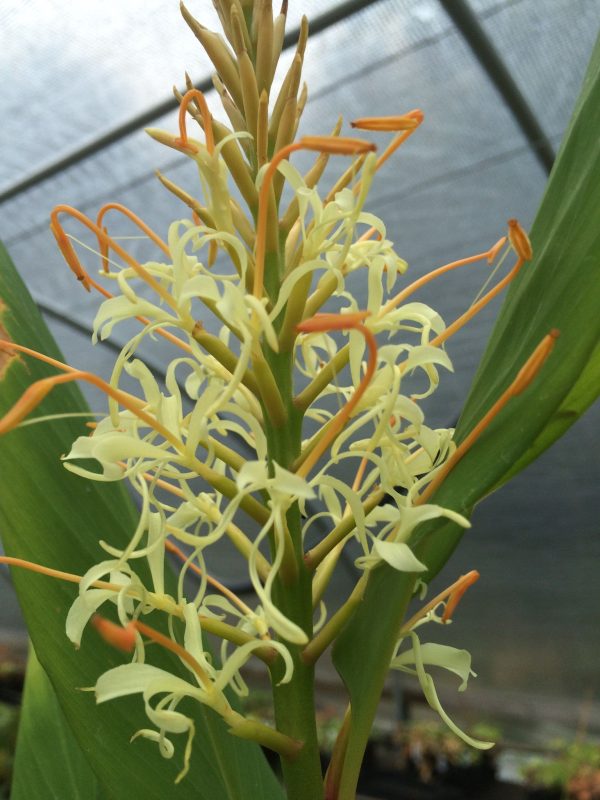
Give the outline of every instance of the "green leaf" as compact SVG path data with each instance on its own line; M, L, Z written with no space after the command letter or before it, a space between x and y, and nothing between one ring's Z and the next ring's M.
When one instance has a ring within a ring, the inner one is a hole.
M16 568L11 572L36 653L51 683L68 724L104 789L113 800L130 800L133 785L137 796L155 800L176 796L182 800L244 799L258 797L281 799L282 792L257 745L229 736L222 720L211 711L195 705L185 711L195 718L196 732L190 771L184 781L175 787L174 780L182 766L184 741L177 739L174 759L164 760L153 743L144 740L128 741L137 730L148 725L139 696L95 706L93 694L81 690L94 685L100 674L122 662L123 658L99 639L93 630L85 633L78 653L65 636L65 617L77 591L74 585ZM27 425L5 435L0 443L0 529L6 554L81 575L103 556L97 541L102 538L123 547L136 523L136 511L121 484L89 482L64 470L59 460L77 436L87 432L82 419L61 419L48 424ZM60 359L60 353L4 250L0 248L0 335ZM7 359L0 350L0 416L6 412L32 382L57 370L28 356ZM48 395L36 413L42 415L87 410L80 391L74 384L64 384ZM31 740L23 740L26 755L19 753L20 768L15 775L16 787L32 776L25 775ZM169 654L155 653L152 660L159 666L172 669L175 663ZM55 737L45 742L49 752L54 752ZM69 735L65 731L59 742L67 742ZM37 796L47 797L41 784Z
M469 516L475 504L531 461L568 428L600 393L600 312L600 226L598 222L600 192L600 39L596 46L577 105L531 233L535 261L525 266L508 293L458 426L456 438L462 440L515 378L520 368L544 336L552 329L560 329L560 338L541 374L523 394L512 400L463 460L458 464L435 495L434 502ZM348 741L340 799L351 798L363 749L373 720L396 639L416 577L399 574L385 564L373 572L362 603L337 640L332 657L350 693L353 721ZM450 521L433 521L419 526L410 544L417 558L428 565L430 579L442 568L464 532Z
M12 800L108 800L108 795L100 786L88 760L76 741L57 701L51 685L32 648L29 655L25 688L20 718L14 771L16 776L11 789ZM48 742L52 742L52 748L48 748Z

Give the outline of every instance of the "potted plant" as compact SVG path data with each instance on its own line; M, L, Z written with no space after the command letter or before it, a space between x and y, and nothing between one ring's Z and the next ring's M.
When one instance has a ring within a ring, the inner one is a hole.
M560 746L552 757L533 760L523 768L523 776L529 789L529 796L538 800L595 800L600 797L600 748L597 744L582 742Z

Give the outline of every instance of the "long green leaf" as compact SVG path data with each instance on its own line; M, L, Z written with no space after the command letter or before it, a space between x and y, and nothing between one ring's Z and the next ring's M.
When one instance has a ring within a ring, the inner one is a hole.
M435 496L435 502L469 515L478 501L521 469L567 429L600 393L599 369L600 310L600 136L600 40L593 55L584 85L532 231L535 260L524 268L503 306L457 430L457 439L462 440L511 382L531 352L549 330L560 329L560 337L549 362L531 388L513 400L466 457L456 467ZM414 583L414 576L400 575L385 564L371 576L363 603L334 646L334 662L350 693L353 720L345 763L346 772L340 798L348 798L357 775L356 761L360 759L376 710L395 641ZM440 570L462 536L462 529L450 522L423 524L412 542L418 557L428 565L428 579Z
M50 683L32 649L28 661L26 683L20 718L15 764L15 779L11 788L11 800L29 800L43 797L49 800L108 800L108 796L100 786L87 758L79 746L62 712ZM47 746L52 741L52 748Z
M13 579L36 653L52 684L59 703L77 741L106 792L113 800L129 800L135 787L135 796L155 800L176 796L182 800L244 799L257 797L281 799L281 790L258 747L228 734L222 721L209 710L198 707L186 711L195 718L196 736L189 775L175 788L174 780L182 766L183 741L179 741L175 757L170 761L161 759L154 744L143 740L129 741L134 732L148 725L140 696L95 706L93 695L81 688L93 686L100 674L123 659L88 630L78 653L66 638L64 629L66 613L76 594L75 586L14 568ZM123 547L136 523L136 511L121 485L90 483L64 470L59 460L76 437L86 431L82 419L65 419L26 426L6 434L0 442L0 529L6 553L80 575L103 557L97 540L104 539ZM5 337L60 359L60 355L33 303L4 250L0 249L0 322ZM0 379L0 415L6 411L32 382L57 370L31 358L19 357L5 362ZM86 410L80 391L73 383L58 387L39 407L39 415ZM39 785L37 794L27 794L35 800L48 797L45 785ZM166 655L161 665L173 668L174 662ZM48 739L47 748L53 749L53 739ZM152 660L160 666L159 653ZM15 780L23 780L19 769Z

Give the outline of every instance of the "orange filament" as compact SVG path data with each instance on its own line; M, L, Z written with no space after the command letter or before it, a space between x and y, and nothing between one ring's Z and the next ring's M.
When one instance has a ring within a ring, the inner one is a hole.
M190 562L189 566L194 572L200 576L205 576L208 584L210 585L226 597L244 613L252 616L253 612L237 595L218 580L205 573L195 563ZM169 540L165 540L165 549L172 553L183 562L187 562L188 556L182 550Z
M490 266L493 263L497 257L499 253L506 243L507 239L507 236L502 236L491 249L490 247L489 253L487 261Z
M18 558L6 556L0 556L0 563L27 569L27 570L62 580L73 583L79 583L83 580L82 576L46 567L33 562ZM112 591L119 592L123 589L123 586L104 581L98 580L91 583L89 587L104 589Z
M363 139L348 137L324 136L303 136L297 144L303 149L335 155L357 155L363 153L372 152L376 150L376 145Z
M391 132L413 130L420 125L422 118L417 118L414 111L403 115L359 118L351 122L351 127L364 130Z
M376 173L391 156L412 134L423 121L424 117L423 112L418 109L414 109L401 117L404 121L413 120L415 124L408 127L403 127L398 135L392 139L390 143L377 159L374 170ZM362 183L362 179L357 181L352 190L355 195L359 194ZM389 119L400 119L399 117ZM385 118L375 118L381 120ZM410 124L406 122L402 124ZM378 129L383 131L383 128ZM359 120L354 122L361 122Z
M462 328L504 289L517 276L523 265L525 263L523 259L519 258L510 272L494 287L467 310L464 314L459 317L440 334L435 337L428 344L435 347L440 345Z
M382 234L378 231L377 231L375 227L371 227L363 234L359 237L358 241L365 241L371 239L377 233L376 240L381 240Z
M506 237L502 237L499 241L486 251L478 254L451 262L435 269L429 272L409 285L388 301L381 311L382 316L398 306L417 290L442 275L459 267L487 259L488 263L492 262L506 241Z
M410 129L405 129L395 137L377 159L376 166L376 170L379 170L381 167L391 156L412 134L417 127L421 125L424 119L423 111L416 109L407 113L404 117L412 117L416 123L415 127Z
M4 340L0 340L0 349L9 350L14 350L34 357L39 360L49 364L65 372L76 372L75 368L72 367L51 357L41 353L22 345Z
M348 402L336 415L330 422L320 439L297 470L297 474L305 478L310 471L348 421L365 392L376 370L377 358L377 344L374 334L362 323L369 313L365 311L348 314L319 314L299 324L296 330L302 333L322 332L334 330L356 330L364 337L369 351L369 357L364 375L359 385Z
M253 294L258 299L262 297L264 282L264 266L266 247L266 238L267 216L270 192L273 178L280 163L289 157L292 153L302 149L340 155L354 155L376 150L375 145L364 140L354 138L327 136L307 136L284 147L275 154L266 169L259 193L255 248L255 264Z
M518 257L525 261L531 260L533 256L533 250L529 239L526 233L516 218L508 219L508 227L509 225L508 236L509 240Z
M418 622L438 605L442 602L447 601L442 619L445 623L450 619L460 600L469 587L473 585L480 577L479 573L474 569L461 577L435 597L402 626L401 634L407 634L414 626Z
M17 426L31 411L35 409L49 392L57 385L77 380L84 380L96 386L134 414L163 437L178 450L183 450L182 442L152 416L142 409L143 402L122 391L115 388L97 376L91 373L68 368L68 373L38 380L29 386L14 405L0 420L0 435L4 434Z
M87 272L83 269L72 245L63 228L55 221L51 219L50 229L56 240L58 246L69 267L88 292L90 291L90 280Z
M85 288L89 290L89 280L78 259L58 219L58 215L62 213L69 214L80 222L97 236L100 247L104 247L104 258L109 247L113 249L134 271L137 275L156 291L159 296L177 313L177 305L174 299L148 271L123 248L116 242L101 228L80 211L70 206L61 204L55 207L51 213L51 229L67 262L76 275L84 284Z
M171 258L168 246L139 216L122 204L116 203L107 203L101 207L96 220L96 224L106 233L106 229L102 225L103 218L107 211L112 210L120 212L133 222L159 247L168 258ZM103 241L100 246L103 258L103 267L105 272L109 272L108 257L108 241Z
M552 351L559 334L558 330L554 329L544 337L519 371L516 377L484 416L457 448L434 478L419 496L414 504L423 505L439 487L453 468L472 447L493 420L502 410L512 398L523 392L538 374Z
M133 620L130 624L142 634L161 646L177 655L183 661L187 664L198 677L205 688L210 687L210 680L206 672L196 659L179 644L147 625L137 620Z
M214 152L214 135L212 123L212 116L209 110L204 94L199 90L194 88L187 91L181 99L179 111L179 126L180 138L175 143L193 153L197 153L197 148L189 142L187 135L186 118L187 109L192 99L195 99L200 109L204 125L204 130L206 141L206 147L210 155Z
M99 614L95 614L91 619L92 624L102 638L109 644L115 648L127 653L132 652L135 648L137 635L135 626L133 622L129 622L125 627L118 625L103 617Z
M460 578L455 587L451 592L448 598L444 612L442 616L442 621L446 622L450 620L454 612L460 601L468 589L481 577L477 571L472 571Z

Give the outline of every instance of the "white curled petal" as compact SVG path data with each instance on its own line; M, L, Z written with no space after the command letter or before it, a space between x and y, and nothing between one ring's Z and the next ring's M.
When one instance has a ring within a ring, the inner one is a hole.
M468 678L476 675L471 668L471 655L467 650L455 648L450 646L431 643L420 644L420 653L423 664L440 667L457 675L462 680L458 690L463 691L467 688ZM390 664L391 668L401 669L403 667L416 664L416 656L414 647L395 657Z
M431 708L435 710L450 729L460 738L471 746L477 749L489 749L494 746L494 742L488 742L475 739L471 737L459 728L450 718L444 710L439 700L432 677L425 670L424 663L419 640L415 633L411 631L411 636L415 659L415 665L417 676L425 697Z
M404 543L399 543L376 540L373 546L372 552L395 569L402 572L413 573L426 571L427 567L417 559L408 545Z
M82 595L78 596L70 607L65 624L66 634L70 641L78 647L80 646L82 634L90 618L105 601L115 597L115 592L111 590L97 589L90 589Z

